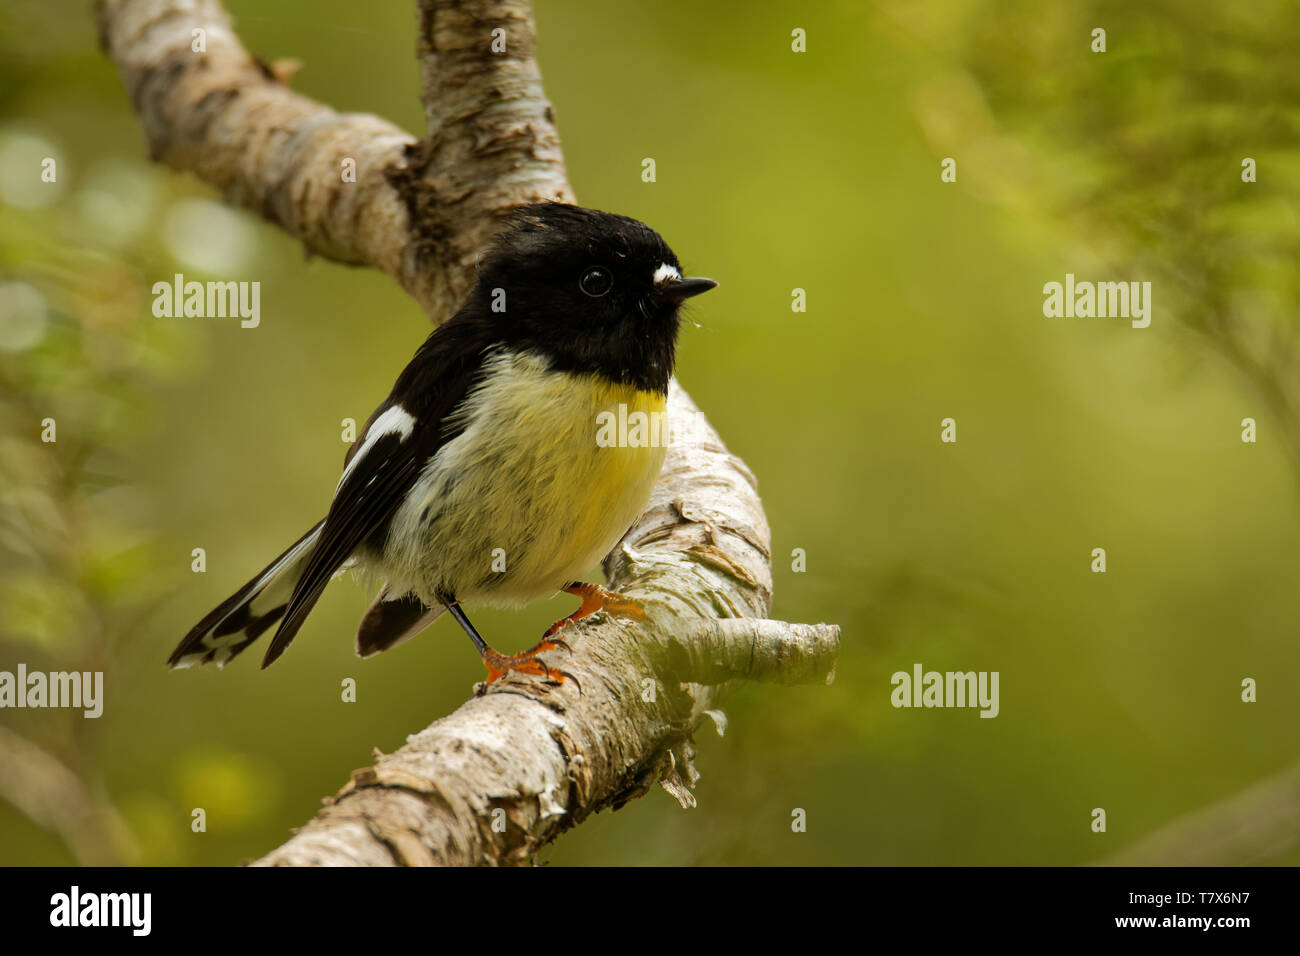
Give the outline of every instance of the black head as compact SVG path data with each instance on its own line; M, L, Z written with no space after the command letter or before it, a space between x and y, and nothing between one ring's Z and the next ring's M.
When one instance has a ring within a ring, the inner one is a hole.
M683 279L678 260L661 236L643 223L627 217L560 203L539 203L516 208L481 263L471 306L476 315L491 322L501 342L546 356L557 369L598 374L613 381L664 393L672 373L681 302L717 285L711 279Z

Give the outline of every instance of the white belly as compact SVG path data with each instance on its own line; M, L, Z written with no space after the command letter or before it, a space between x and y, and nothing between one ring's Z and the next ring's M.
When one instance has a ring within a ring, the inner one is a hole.
M548 371L542 359L501 355L491 359L487 382L469 397L458 412L466 430L440 450L423 470L415 488L397 514L379 567L395 589L411 590L429 605L437 602L440 592L465 602L516 606L550 594L590 572L644 510L665 458L664 397L590 376ZM611 434L605 412L617 419L623 404L623 421L658 423L647 431L626 430L622 443L605 446Z

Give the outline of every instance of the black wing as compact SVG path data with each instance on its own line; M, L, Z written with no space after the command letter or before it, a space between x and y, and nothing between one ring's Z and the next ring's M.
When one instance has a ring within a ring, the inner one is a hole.
M276 660L289 645L336 571L348 560L365 539L387 529L388 522L411 489L431 455L463 430L463 424L448 425L446 419L482 376L485 347L480 326L462 314L432 333L400 376L389 397L370 418L360 442L349 451L344 479L340 482L314 548L296 584L282 620L262 663L263 669ZM397 427L370 440L369 431L386 412L393 423L394 407L411 416L409 435Z

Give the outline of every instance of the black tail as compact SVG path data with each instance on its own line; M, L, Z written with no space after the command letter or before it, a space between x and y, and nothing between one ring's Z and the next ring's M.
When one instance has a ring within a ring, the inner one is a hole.
M187 634L167 660L170 667L181 668L214 662L221 667L251 644L283 616L294 588L319 535L323 519L260 573L206 616Z
M429 607L412 594L398 595L391 592L386 582L363 618L356 637L356 650L359 657L368 658L402 643L424 630L446 610L444 606Z

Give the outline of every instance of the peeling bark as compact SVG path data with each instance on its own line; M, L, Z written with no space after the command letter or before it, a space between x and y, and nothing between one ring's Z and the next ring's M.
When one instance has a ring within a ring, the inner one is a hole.
M575 652L551 659L579 680L559 685L509 674L387 755L377 753L311 822L257 865L375 865L504 864L529 862L538 848L598 810L619 807L660 783L685 805L694 805L693 731L707 718L724 726L716 705L737 680L788 683L829 680L838 648L838 627L764 621L771 607L770 534L753 478L674 381L668 404L676 435L650 506L604 563L612 586L644 602L649 619L636 624L597 615L566 634ZM420 142L376 117L338 114L290 90L241 47L216 0L99 0L98 11L104 46L122 74L155 157L221 188L228 201L257 211L324 256L380 269L397 280L436 320L451 314L472 280L474 262L504 211L522 201L571 200L554 120L537 68L530 6L522 0L420 0L417 47L429 130ZM344 156L357 158L357 183L343 183L338 166ZM207 53L190 51L194 28L207 30ZM493 29L504 30L505 52L492 53Z

